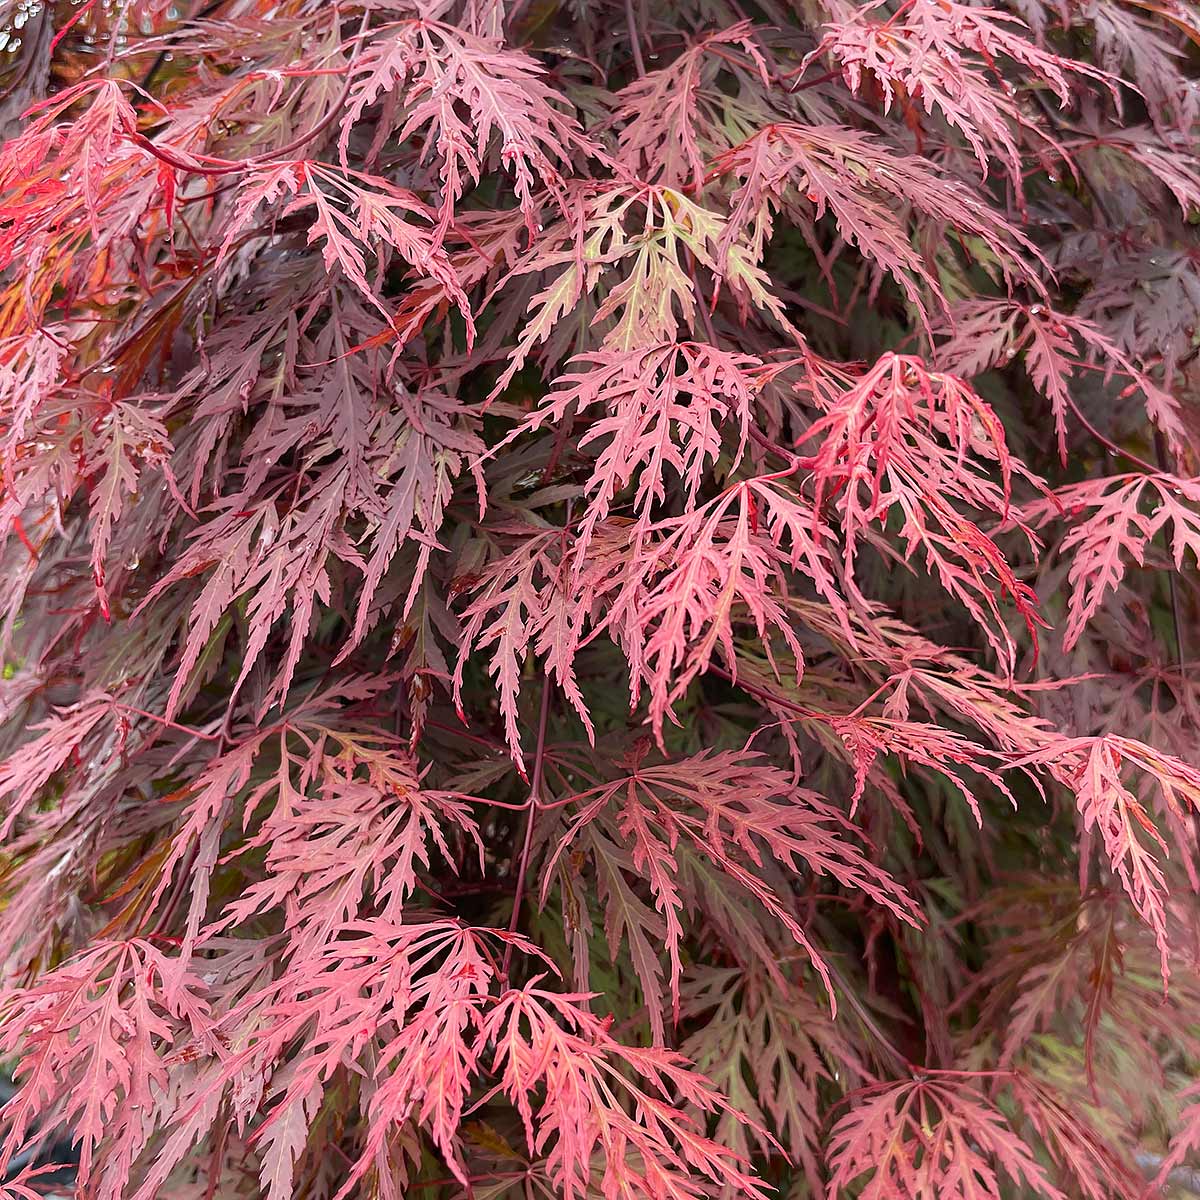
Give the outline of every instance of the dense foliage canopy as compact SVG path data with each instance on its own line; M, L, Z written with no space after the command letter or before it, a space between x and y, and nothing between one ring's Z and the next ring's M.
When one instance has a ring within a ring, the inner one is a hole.
M865 1200L1132 1199L1179 1184L1200 1141L1200 669L1200 458L1200 82L1200 7L1167 0L337 0L1 0L0 12L0 627L0 1050L20 1089L0 1114L4 1197L35 1195L49 1146L74 1141L81 1196L107 1200L465 1196L480 1200L863 1196Z

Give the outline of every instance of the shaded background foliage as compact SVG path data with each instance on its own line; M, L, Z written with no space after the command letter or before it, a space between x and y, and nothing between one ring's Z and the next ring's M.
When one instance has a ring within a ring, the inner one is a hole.
M951 0L287 1L0 3L0 526L0 896L0 1048L19 1085L0 1113L5 1194L26 1198L64 1185L37 1165L72 1148L79 1195L100 1197L599 1196L1130 1197L1191 1183L1200 1134L1196 866L1197 624L1200 10L1176 0L1019 0L994 8Z

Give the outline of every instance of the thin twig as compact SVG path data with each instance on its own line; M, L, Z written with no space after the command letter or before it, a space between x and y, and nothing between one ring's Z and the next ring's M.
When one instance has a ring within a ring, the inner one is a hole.
M719 349L719 341L711 315L700 289L695 256L687 250L686 261L688 270L696 295L696 303L708 342L715 349ZM790 471L794 472L799 467L801 460L793 453L772 440L751 423L746 430L747 436L767 452L775 454L788 464Z
M634 8L634 0L625 0L625 10L635 69L639 80L646 75L646 68L640 44L640 36L637 25Z
M769 705L786 710L803 719L828 721L828 714L823 714L807 708L795 702L773 693L741 678L736 678L731 672L711 664L708 668L708 673L715 675Z
M1176 643L1176 659L1181 675L1186 659L1180 603L1180 598L1178 593L1176 573L1172 571L1167 572L1174 634ZM1155 430L1155 439L1156 458L1163 473L1174 473L1170 464L1166 439L1161 430Z
M907 1058L885 1033L834 964L826 957L824 963L833 981L854 1010L868 1032L878 1041L880 1045L897 1063L906 1072L920 1069Z
M750 438L763 449L780 457L789 465L789 473L796 471L803 463L802 459L787 449L771 439L754 425L749 425L746 430Z
M273 160L283 160L296 151L305 147L323 133L344 111L354 80L353 72L347 71L346 80L341 93L324 116L305 132L282 147L255 155L239 162L200 154L195 161L190 163L178 157L173 149L169 151L159 146L146 136L136 132L130 135L133 141L156 158L178 170L194 174L220 175L240 172ZM361 38L368 27L370 8L365 11L356 39ZM203 159L208 165L201 165L199 159Z
M1150 474L1157 474L1161 473L1159 468L1137 455L1115 443L1101 433L1083 413L1073 399L1067 394L1067 403L1076 417L1093 437L1113 453L1121 456L1134 463Z
M819 76L807 81L799 81L786 89L793 94L816 87L841 77L843 72L839 69L832 69Z
M545 677L543 681L536 747L525 824L523 844L520 856L512 911L509 924L509 934L516 934L521 909L531 849L534 826L541 793L545 756L545 745L550 705L553 689L549 678ZM514 943L510 940L506 943L502 965L501 974L507 980Z
M172 721L137 707L116 700L115 706L124 712L144 718L163 726L199 739L210 741L220 741L220 734L208 733Z

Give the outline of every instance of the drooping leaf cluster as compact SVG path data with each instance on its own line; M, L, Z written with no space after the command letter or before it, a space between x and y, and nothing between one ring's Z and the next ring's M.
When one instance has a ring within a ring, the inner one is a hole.
M73 1144L80 1197L108 1200L858 1197L868 1200L1139 1200L1185 1181L1200 1144L1200 404L1200 10L1185 0L869 0L0 0L0 1053L19 1089L0 1112L3 1195L29 1200L47 1191L50 1148Z

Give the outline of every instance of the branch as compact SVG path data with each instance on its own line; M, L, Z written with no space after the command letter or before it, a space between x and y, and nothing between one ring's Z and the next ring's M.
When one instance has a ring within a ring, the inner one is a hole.
M553 694L552 685L548 676L543 679L537 739L530 788L529 800L526 807L526 817L523 843L519 863L512 910L508 930L511 935L516 933L522 904L536 814L541 796L545 756L545 743L551 699ZM510 939L505 946L501 975L507 980L511 961L513 943Z

